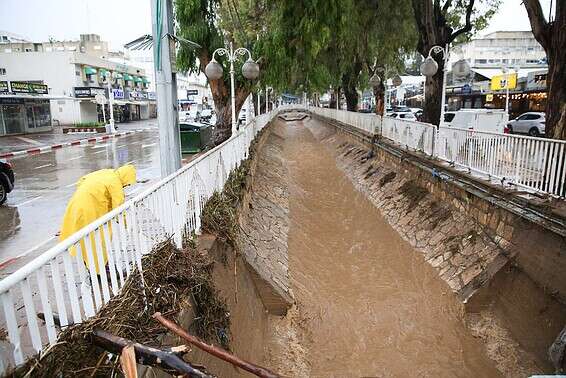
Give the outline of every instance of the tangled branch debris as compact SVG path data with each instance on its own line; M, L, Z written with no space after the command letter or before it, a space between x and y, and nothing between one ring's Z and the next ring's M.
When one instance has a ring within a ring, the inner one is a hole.
M189 306L192 298L195 305L195 320L192 331L209 342L219 342L224 346L228 344L230 322L226 305L219 297L211 276L213 262L208 255L203 254L196 249L194 243L189 243L182 251L176 248L169 242L165 242L142 259L144 273L145 289L141 284L140 274L136 269L129 277L119 294L113 298L100 310L96 316L81 323L69 327L60 333L58 343L16 371L15 376L51 377L62 376L124 376L120 370L118 359L92 344L93 329L98 328L117 336L150 346L159 346L159 336L167 331L151 318L154 312L162 312L170 316L175 316L183 306Z
M238 234L240 230L238 219L238 213L241 206L244 194L248 188L251 164L257 151L257 143L261 138L262 130L250 145L248 158L241 162L240 166L231 172L225 184L222 192L216 192L206 203L203 210L202 219L202 229L217 236L218 238L227 243L237 252L239 251Z

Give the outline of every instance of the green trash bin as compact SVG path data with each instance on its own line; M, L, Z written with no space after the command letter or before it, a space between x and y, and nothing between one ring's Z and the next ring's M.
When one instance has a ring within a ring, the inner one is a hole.
M209 125L206 125L198 123L180 123L181 152L185 154L192 154L200 152L205 149L208 144L210 140L211 131Z

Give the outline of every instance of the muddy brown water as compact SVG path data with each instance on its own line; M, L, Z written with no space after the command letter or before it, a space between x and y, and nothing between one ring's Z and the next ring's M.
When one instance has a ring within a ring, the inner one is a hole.
M439 280L431 267L387 224L378 211L352 184L338 167L332 151L324 146L318 138L323 137L325 126L313 121L277 123L277 131L284 136L284 154L288 163L290 179L290 227L288 239L291 278L298 309L308 363L311 377L339 377L424 376L492 377L499 375L492 361L487 357L483 346L469 334L462 322L462 311L447 286Z

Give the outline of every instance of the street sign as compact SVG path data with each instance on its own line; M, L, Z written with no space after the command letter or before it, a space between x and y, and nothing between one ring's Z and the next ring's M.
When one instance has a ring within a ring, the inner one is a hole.
M99 93L95 95L95 100L98 104L102 105L106 104L107 100L105 95Z
M194 89L188 89L187 92L187 96L198 95L198 90Z

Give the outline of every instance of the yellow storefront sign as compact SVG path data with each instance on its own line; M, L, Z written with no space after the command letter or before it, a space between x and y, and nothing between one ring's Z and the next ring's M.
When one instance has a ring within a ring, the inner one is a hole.
M493 101L493 94L486 94L486 102L489 102Z
M507 80L508 82L508 89L512 89L516 88L517 84L517 73L506 74L498 75L494 76L491 80L491 90L498 90L507 89Z

